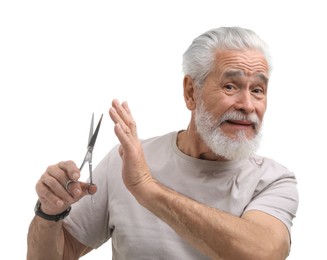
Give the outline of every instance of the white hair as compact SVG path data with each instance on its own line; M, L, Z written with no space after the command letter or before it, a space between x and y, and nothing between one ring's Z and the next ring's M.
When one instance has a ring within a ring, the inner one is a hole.
M203 84L207 76L214 68L214 64L216 60L215 54L219 49L224 50L243 50L252 49L259 50L264 56L268 64L269 73L272 71L272 65L268 45L255 33L251 30L238 27L221 27L219 28L210 30L195 38L192 43L183 55L183 71L185 75L190 75L195 82L197 87L201 87Z

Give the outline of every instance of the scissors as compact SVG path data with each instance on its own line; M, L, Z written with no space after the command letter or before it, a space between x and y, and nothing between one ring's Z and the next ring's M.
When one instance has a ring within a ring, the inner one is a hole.
M79 170L81 171L86 162L88 162L89 166L89 184L92 185L93 185L92 166L92 156L93 150L97 137L100 127L102 121L103 113L101 116L97 125L95 132L93 133L94 118L94 114L93 112L92 116L90 129L88 142L87 151L83 162L81 165Z

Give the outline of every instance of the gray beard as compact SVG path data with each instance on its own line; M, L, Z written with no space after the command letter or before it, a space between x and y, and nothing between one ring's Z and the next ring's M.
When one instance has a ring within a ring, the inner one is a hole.
M248 158L254 155L259 147L261 139L261 132L259 128L260 122L256 114L246 115L242 113L237 111L231 112L227 112L216 122L214 122L212 115L206 111L204 107L203 102L198 102L195 113L195 122L197 130L200 136L204 142L212 151L215 155L223 157L228 160L239 160ZM237 136L232 138L224 134L220 127L220 126L226 119L231 119L240 120L245 119L253 121L255 124L256 130L256 134L251 140L246 137L245 131L239 130L236 135Z

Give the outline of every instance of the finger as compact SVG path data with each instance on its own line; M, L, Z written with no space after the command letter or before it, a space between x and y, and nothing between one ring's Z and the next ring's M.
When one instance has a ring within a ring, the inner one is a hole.
M125 116L123 109L119 103L118 100L114 99L112 102L112 106L109 111L110 116L111 118L114 122L115 123L125 124L124 119L128 116L125 110Z
M81 189L78 185L74 185L71 188L72 184L77 182L77 180L70 178L70 174L66 171L70 169L72 170L72 171L76 169L76 165L71 161L68 161L64 162L60 162L59 164L51 166L48 167L46 173L47 174L55 180L50 179L52 178L47 179L45 174L44 183L49 186L50 189L56 194L61 197L65 197L65 199L67 195L66 192L67 192L74 198L78 198L82 192L81 193ZM73 174L73 178L78 176ZM64 187L65 191L61 188Z
M128 127L125 123L120 117L114 108L111 108L109 111L110 116L115 124L121 128L123 132L121 132L125 135L129 136L130 139L135 138L137 139L137 135L136 130L132 130L133 128L132 129ZM115 130L116 135L117 135L117 131Z
M127 102L125 100L122 104L122 106L129 115L131 120L129 127L130 126L131 133L132 131L133 136L137 137L137 128L136 123L133 117L132 116L132 115Z
M123 150L125 149L131 152L132 151L134 151L135 143L132 141L131 143L131 136L130 132L124 130L120 124L119 123L115 125L114 130L115 133L121 144L120 150L120 154L123 155Z
M50 194L51 193L54 195L65 204L69 204L73 203L76 196L75 197L76 192L73 193L66 190L66 182L68 181L66 176L63 173L63 178L59 179L57 179L47 172L41 176L40 181L39 180L40 184L39 186L43 188L42 189L40 193L38 193L39 197L42 197L47 198ZM59 205L62 202L58 201ZM69 187L70 189L73 187Z
M119 147L119 154L122 158L124 154L124 150L121 144Z
M72 186L77 185L78 185L81 193L80 194L79 199L87 195L92 195L96 193L97 191L97 186L93 183L78 182L79 183L72 183Z
M53 190L40 179L37 184L36 187L36 191L37 193L42 206L42 209L46 214L53 215L57 214L64 211L65 209L69 207L70 203L67 200L63 199L53 192Z
M72 196L75 198L78 198L79 195L80 197L81 191L80 185L77 184L77 181L69 179L70 180L67 180L64 186L65 190Z
M116 125L120 125L121 128L123 128L123 132L127 134L131 134L130 128L129 130L128 128L117 112L115 108L111 107L109 110L109 114L112 120L115 124Z
M94 184L89 184L87 188L87 191L89 195L92 195L96 193L97 191L97 186Z
M74 201L71 199L76 199L81 193L81 189L76 186L72 192L66 188L68 181L72 181L76 182L75 180L71 180L69 176L69 171L72 171L76 169L76 165L71 161L62 162L48 167L45 173L41 176L40 180L41 184L45 186L57 197L64 201L64 203L71 203Z
M61 186L65 186L65 184L69 178L69 177L65 170L63 170L63 167L59 167L59 164L57 164L55 165L49 166L46 170L45 174L47 174L58 181L61 185Z
M79 169L73 161L63 161L58 164L58 167L66 173L68 179L77 180L78 180L80 176L80 172Z
M112 102L112 105L117 111L120 115L125 117L130 116L131 116L130 111L128 107L128 103L125 101L121 103L116 99L115 98Z
M121 105L115 98L112 103L112 107L109 112L110 116L116 125L118 122L124 130L126 132L130 132L133 136L137 137L136 124L129 110L127 102L123 102Z
M64 210L79 200L86 195L92 194L96 193L97 189L95 184L90 185L89 183L80 182L76 181L68 180L67 184L63 185L55 179L48 175L48 176L41 178L38 183L36 187L37 193L41 202L41 203L45 204L46 209L49 210L54 211L58 210L59 212Z
M71 183L68 188L69 192L71 192L74 198L78 200L87 195L92 195L96 193L97 191L97 187L94 183L76 182L71 182Z
M125 110L125 111L131 115L131 112L128 105L127 101L123 101L125 102L122 102L122 106Z

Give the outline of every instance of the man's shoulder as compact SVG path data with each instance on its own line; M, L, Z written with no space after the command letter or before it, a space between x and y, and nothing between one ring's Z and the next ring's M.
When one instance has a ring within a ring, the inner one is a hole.
M140 139L141 142L143 146L152 145L159 143L170 143L172 139L176 136L177 132L168 132L168 133L161 135L154 136L144 139Z
M257 165L263 167L276 167L281 169L288 170L288 169L283 163L279 162L272 158L260 155L255 155L250 159Z
M261 173L261 178L271 180L269 181L276 180L286 178L295 178L295 174L288 168L283 164L271 158L263 156L257 155L256 155L251 158L252 165L253 163L254 167L257 167Z

